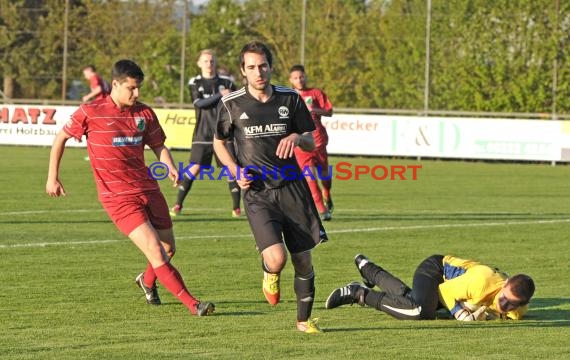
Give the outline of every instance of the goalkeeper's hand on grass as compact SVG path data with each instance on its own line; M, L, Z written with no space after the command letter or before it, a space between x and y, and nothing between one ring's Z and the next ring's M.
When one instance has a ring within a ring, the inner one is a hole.
M488 317L487 307L486 306L482 306L474 312L473 311L473 315L476 321L486 321Z
M472 312L469 310L465 308L463 308L453 314L455 318L460 321L483 321L487 320L487 311L486 313L487 307L485 306L481 306L476 310Z
M473 315L473 313L467 309L466 308L462 308L453 314L456 319L460 321L475 321L476 319Z

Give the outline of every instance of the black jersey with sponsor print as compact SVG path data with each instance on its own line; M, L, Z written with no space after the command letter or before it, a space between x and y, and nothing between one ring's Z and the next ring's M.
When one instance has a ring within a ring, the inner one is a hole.
M199 75L190 79L189 83L189 87L192 98L193 104L196 110L196 122L192 142L195 143L201 143L212 144L215 128L217 116L217 106L221 98L220 91L226 89L234 92L237 88L230 78L221 75L217 75L212 78L205 78Z
M233 138L236 151L238 165L247 169L250 174L255 177L254 187L275 188L283 186L286 181L302 178L301 173L295 158L281 159L276 155L276 150L281 139L292 133L303 133L315 130L314 122L304 102L294 90L286 87L273 86L273 94L267 102L261 102L249 94L246 87L223 97L219 105L219 109L216 130L216 139L228 139Z

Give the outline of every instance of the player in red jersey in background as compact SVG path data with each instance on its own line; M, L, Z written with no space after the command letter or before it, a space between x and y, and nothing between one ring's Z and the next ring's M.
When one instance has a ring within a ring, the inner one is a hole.
M314 150L307 152L298 147L295 148L295 156L302 170L310 166L313 177L309 176L305 177L308 183L313 199L323 221L328 221L332 219L333 204L331 196L332 176L329 172L328 157L326 147L328 143L328 135L326 129L322 124L321 120L321 116L332 116L333 112L333 105L322 90L315 88L309 88L305 85L307 80L304 65L295 65L289 71L290 75L289 80L294 89L298 92L305 102L315 124L315 131L313 131L313 137L315 142L315 146ZM319 177L323 186L322 193L319 185Z
M97 100L109 95L110 91L108 83L100 76L97 74L96 69L94 65L87 65L83 70L84 78L89 81L90 92L82 97L82 102L87 102L92 99Z
M147 303L154 305L160 304L155 282L157 278L163 286L176 296L193 314L200 316L208 315L214 311L214 304L197 300L188 291L180 274L170 261L175 252L175 245L169 209L156 180L150 177L144 159L144 145L150 147L160 161L168 166L170 178L177 184L178 174L169 151L164 144L166 137L153 110L148 106L137 101L144 74L137 64L129 60L119 60L113 67L112 89L110 96L80 106L56 137L51 150L46 192L52 197L65 196L66 192L59 178L59 167L67 140L73 137L79 140L85 134L87 138L87 149L97 187L99 200L119 230L129 237L134 244L142 251L148 261L146 271L138 276L135 281L145 294Z

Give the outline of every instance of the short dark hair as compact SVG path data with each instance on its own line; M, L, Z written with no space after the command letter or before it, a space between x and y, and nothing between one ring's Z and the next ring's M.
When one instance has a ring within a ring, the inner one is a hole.
M252 41L243 47L240 53L240 67L243 69L245 65L244 57L245 53L255 53L261 55L265 55L267 61L270 68L272 67L272 55L268 47L264 44L258 41Z
M289 73L296 72L294 71L299 71L303 73L305 73L305 69L303 65L299 64L295 64L297 65L294 65L290 68Z
M91 64L86 66L85 65L84 70L89 69L94 72L96 72L96 68L95 65Z
M534 293L535 289L534 281L528 275L522 274L518 274L508 279L508 283L513 294L519 298L523 304L528 303L532 297Z
M131 60L124 59L116 62L113 67L112 72L112 78L120 82L124 81L128 77L136 79L138 81L144 80L144 74L142 70L136 63Z

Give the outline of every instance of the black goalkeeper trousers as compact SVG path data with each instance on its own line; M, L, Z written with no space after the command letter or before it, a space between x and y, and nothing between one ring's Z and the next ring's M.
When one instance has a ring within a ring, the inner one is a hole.
M405 283L388 272L378 265L371 263L366 264L363 269L367 278L376 284L383 291L379 292L371 290L366 297L365 301L367 305L376 307L377 309L385 312L399 319L407 320L436 319L436 312L441 306L439 302L438 287L443 281L443 255L432 255L419 264L414 274L412 288L408 287Z

